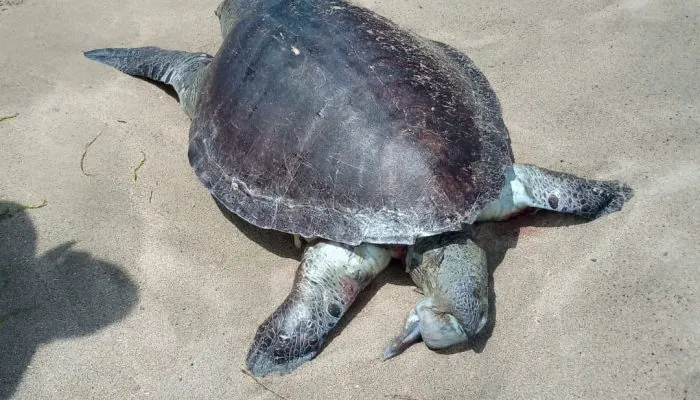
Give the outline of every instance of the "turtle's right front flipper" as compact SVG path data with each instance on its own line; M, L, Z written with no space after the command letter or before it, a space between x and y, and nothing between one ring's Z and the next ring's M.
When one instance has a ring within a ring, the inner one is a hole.
M108 48L91 50L84 53L85 57L113 67L129 75L143 77L173 86L178 94L182 107L188 116L192 117L198 101L201 90L200 86L206 68L211 62L212 56L204 53L194 53L179 51L166 50L155 47L144 47L140 48Z
M295 279L291 293L272 315L268 317L258 329L247 359L247 366L254 375L261 376L274 372L283 373L289 372L316 356L322 348L329 332L333 329L362 289L380 272L389 264L391 253L387 249L371 245L363 245L353 248L337 244L323 242L307 248Z
M614 212L620 211L626 201L633 197L633 190L627 184L617 181L605 181L581 178L573 175L526 164L514 164L506 171L506 182L499 198L488 204L479 215L478 220L482 221L505 220L529 208L542 209L571 214L592 220Z

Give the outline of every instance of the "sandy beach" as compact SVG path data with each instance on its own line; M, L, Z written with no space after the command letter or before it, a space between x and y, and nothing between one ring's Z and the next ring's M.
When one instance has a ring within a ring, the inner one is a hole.
M84 58L81 52L95 48L154 46L215 54L220 43L219 23L213 13L219 0L91 1L0 0L0 351L0 399L280 399L696 399L700 398L700 206L700 43L700 7L697 1L655 0L536 1L474 0L363 0L357 2L420 35L447 43L468 54L489 79L501 102L516 160L589 178L624 181L634 188L635 196L622 211L591 222L547 213L484 227L504 247L490 256L495 296L495 320L488 337L474 349L437 353L418 343L398 357L382 363L381 350L401 330L405 316L420 296L399 266L392 267L374 281L356 303L320 356L290 374L254 380L241 371L256 328L289 293L300 256L290 236L228 221L194 176L187 158L189 120L173 97L161 88Z

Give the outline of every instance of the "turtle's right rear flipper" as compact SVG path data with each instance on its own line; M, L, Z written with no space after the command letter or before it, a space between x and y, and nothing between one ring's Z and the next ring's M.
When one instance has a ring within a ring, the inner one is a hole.
M170 85L174 87L186 112L191 117L199 97L201 79L206 68L211 62L213 56L203 53L194 53L179 51L166 50L155 47L144 47L140 48L108 48L91 50L84 53L85 57L113 67L129 75L143 77Z

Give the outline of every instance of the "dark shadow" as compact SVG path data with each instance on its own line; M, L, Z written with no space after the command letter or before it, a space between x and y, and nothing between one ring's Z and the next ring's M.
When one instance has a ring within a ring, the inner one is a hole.
M507 223L516 225L519 227L554 227L573 226L590 222L590 220L570 214L566 214L545 210L537 210L526 213L512 220L504 222L498 223L499 224Z
M135 76L132 75L132 77L142 81L147 82L159 88L172 98L179 103L179 97L173 86L157 81L149 79L145 77Z
M75 242L68 242L39 256L35 255L37 235L31 220L20 204L0 201L0 286L0 399L11 398L37 348L54 340L88 335L125 317L136 304L138 299L137 286L117 265L93 257L89 253L71 250Z
M213 197L212 198L224 216L238 228L247 238L256 243L268 251L282 258L294 259L300 261L304 249L297 249L294 244L293 236L289 234L273 230L260 228L247 222L230 211L226 207Z

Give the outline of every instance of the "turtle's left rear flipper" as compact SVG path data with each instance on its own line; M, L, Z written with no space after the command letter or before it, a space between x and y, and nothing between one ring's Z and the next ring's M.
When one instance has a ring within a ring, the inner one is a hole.
M276 372L281 373L290 372L303 363L315 357L321 350L328 334L336 325L360 292L372 279L388 265L391 258L390 252L386 249L371 245L362 245L352 249L338 244L323 242L308 248L305 252L290 294L274 313L268 317L258 329L247 359L247 366L254 375L261 376Z

